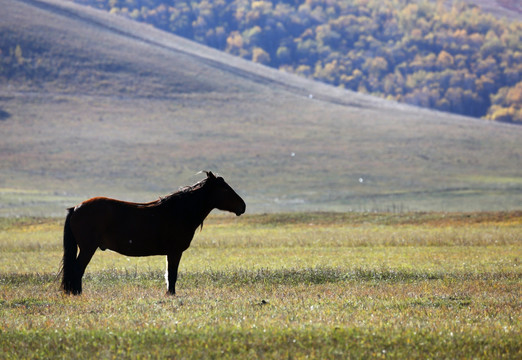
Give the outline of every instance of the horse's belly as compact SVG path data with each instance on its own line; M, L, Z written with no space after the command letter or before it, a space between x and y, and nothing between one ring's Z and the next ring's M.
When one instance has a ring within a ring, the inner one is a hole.
M123 255L130 256L143 256L162 255L166 255L165 251L156 246L141 244L134 240L130 239L126 241L121 241L115 246L107 246L106 248L113 251L117 252Z
M143 250L139 249L125 249L121 250L113 250L123 255L133 257L151 256L158 255L168 255L163 251L156 250L158 251L147 249Z
M104 251L103 247L117 252L124 255L131 256L142 256L161 255L165 255L166 253L162 247L157 235L153 234L146 236L135 236L139 234L130 232L129 233L123 232L116 234L110 234L104 238L99 247Z

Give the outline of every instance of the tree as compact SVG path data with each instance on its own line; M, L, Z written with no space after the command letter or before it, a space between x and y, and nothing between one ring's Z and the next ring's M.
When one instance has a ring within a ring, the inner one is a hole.
M492 105L488 112L487 117L492 120L517 123L522 124L522 82L518 82L515 87L504 87L499 90L497 94L491 96Z
M226 44L226 51L229 53L240 56L244 56L248 53L243 47L244 43L242 35L237 31L234 31L230 33L231 34L227 37Z
M24 64L25 60L23 56L21 46L18 44L15 49L14 53L17 64L21 66Z
M453 67L454 63L454 61L453 57L449 53L444 50L442 50L437 57L437 59L436 63L440 70L441 69L447 69Z
M519 118L521 104L516 85L522 81L522 21L505 23L481 12L479 7L456 1L449 9L444 1L376 0L277 0L213 0L77 0L124 14L244 58L348 88L447 111L508 121ZM12 45L6 48L13 65L28 67L28 54L16 56Z
M256 46L253 50L252 55L252 60L257 63L265 64L265 65L270 63L270 57L268 53L261 48L257 47Z
M291 53L290 49L286 46L282 45L277 49L276 56L279 64L285 64L291 62L292 58L291 57Z
M379 77L383 76L388 70L388 63L385 58L381 57L382 56L378 56L374 58L369 58L365 63L364 67L368 72L371 75L375 75L373 76Z

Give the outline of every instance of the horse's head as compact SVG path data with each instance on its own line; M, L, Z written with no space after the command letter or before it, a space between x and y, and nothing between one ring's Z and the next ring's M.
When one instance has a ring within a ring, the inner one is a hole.
M216 177L211 171L206 172L207 176L207 185L211 189L211 193L213 198L215 202L215 207L220 210L232 212L239 216L244 213L246 209L246 205L243 199L226 183L222 177Z

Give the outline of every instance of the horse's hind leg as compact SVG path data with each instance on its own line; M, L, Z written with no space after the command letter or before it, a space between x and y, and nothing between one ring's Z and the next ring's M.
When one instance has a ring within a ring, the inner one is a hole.
M81 294L82 290L82 278L84 274L86 268L97 248L95 247L84 247L80 248L80 252L77 259L75 273L76 277L74 283L74 287L73 294Z

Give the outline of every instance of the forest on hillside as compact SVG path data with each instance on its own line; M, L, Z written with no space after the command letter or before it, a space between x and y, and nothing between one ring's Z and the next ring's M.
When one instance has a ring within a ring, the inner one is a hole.
M522 22L509 22L484 13L476 6L456 3L448 9L441 1L377 0L175 0L75 0L78 2L120 14L244 58L276 68L345 88L419 106L498 121L522 124ZM23 48L0 49L0 76L6 76L11 65L20 67Z

